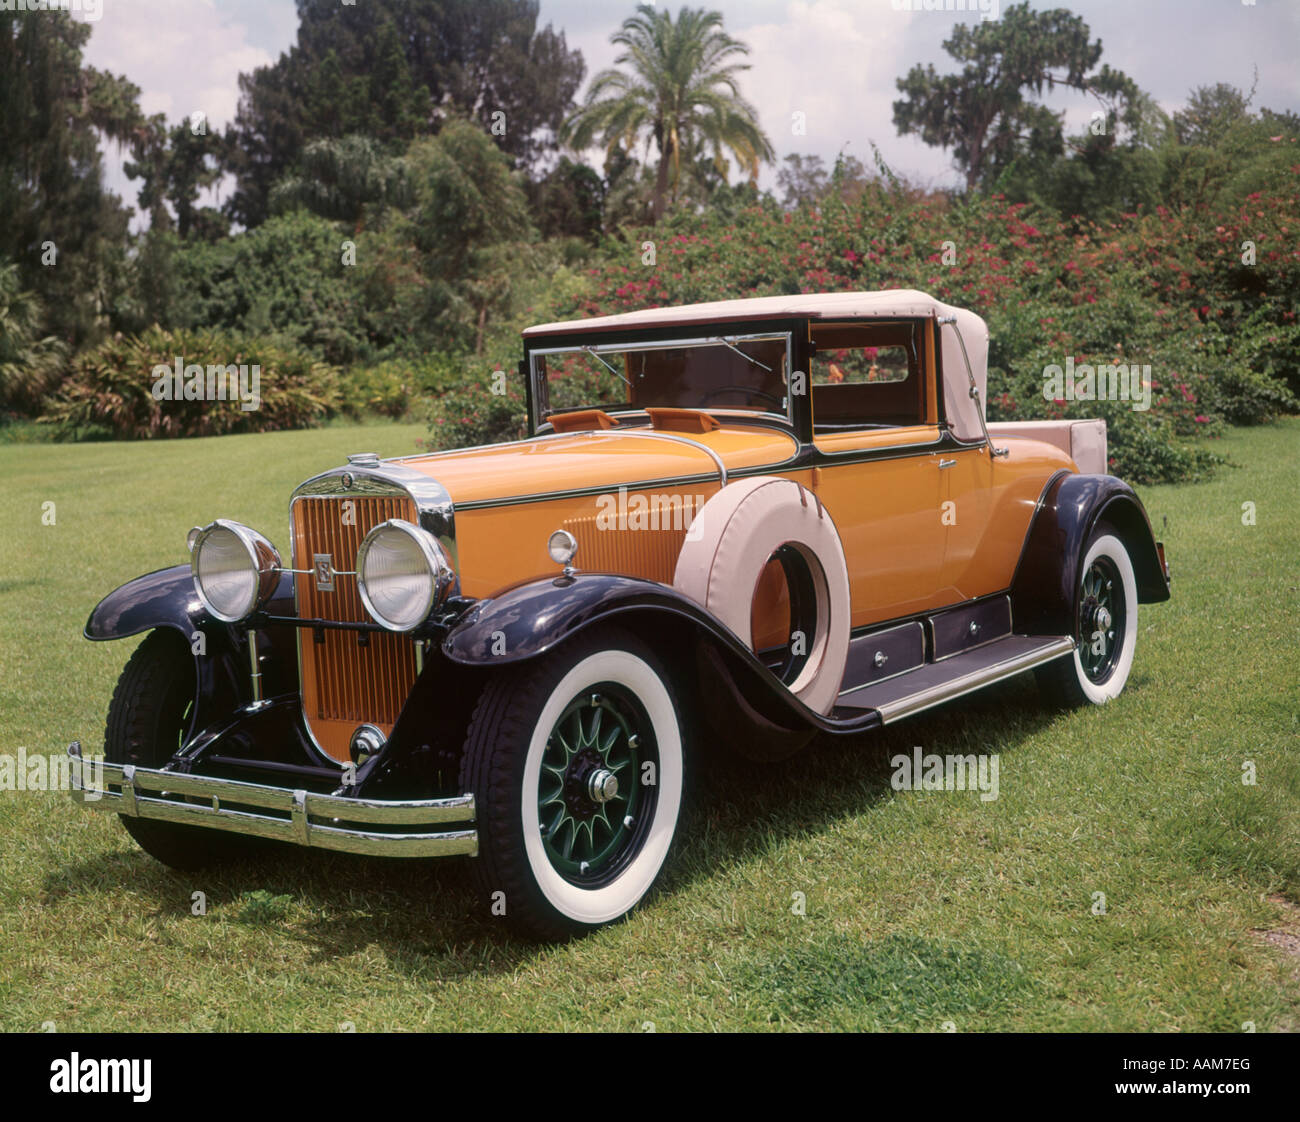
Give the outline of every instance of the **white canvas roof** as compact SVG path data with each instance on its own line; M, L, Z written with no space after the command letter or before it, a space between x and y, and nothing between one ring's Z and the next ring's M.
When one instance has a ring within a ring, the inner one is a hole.
M803 317L827 319L914 317L955 318L978 386L981 406L985 396L988 342L988 328L982 318L969 311L942 303L918 290L896 289L879 291L789 295L721 301L648 309L615 315L537 325L523 331L526 339L578 331L616 332L622 330L740 320ZM954 326L941 327L941 356L944 375L945 414L957 438L972 441L983 436L979 417L969 393L969 380Z

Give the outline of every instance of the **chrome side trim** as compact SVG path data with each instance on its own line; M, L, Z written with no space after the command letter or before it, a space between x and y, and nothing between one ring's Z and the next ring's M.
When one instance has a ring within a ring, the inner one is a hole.
M473 823L477 815L473 795L433 800L393 800L354 799L271 786L108 763L95 763L93 770L85 768L79 743L69 746L71 798L89 807L141 818L179 823L291 843L310 848L379 856L414 857L478 854L477 830L468 828L439 831L417 830L388 833L349 825L426 827L444 823ZM93 787L89 777L97 772L102 774L102 788ZM225 801L245 809L233 810L220 804Z
M1075 648L1074 640L1062 636L1036 649L972 671L966 674L891 702L885 702L876 706L885 725L972 692L1072 652Z

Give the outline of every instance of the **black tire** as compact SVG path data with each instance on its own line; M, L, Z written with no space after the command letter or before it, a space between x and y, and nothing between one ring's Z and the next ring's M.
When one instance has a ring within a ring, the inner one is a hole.
M132 655L119 678L108 711L103 751L107 762L157 769L166 763L180 747L187 733L195 692L194 661L181 635L157 630L149 634ZM250 840L211 830L119 814L122 825L143 850L164 864L181 871L203 868L251 851Z
M682 722L669 677L649 646L614 628L598 628L571 641L556 651L498 674L483 690L470 723L461 766L462 789L475 794L480 852L470 865L487 915L504 918L524 935L558 942L620 920L639 904L661 873L675 833L682 798L684 763ZM606 778L614 774L613 794Z
M1137 635L1138 613L1136 579L1128 551L1115 527L1102 523L1093 530L1081 556L1071 617L1076 650L1034 670L1041 692L1050 703L1066 708L1105 704L1122 693L1132 667ZM1105 627L1098 626L1098 610L1104 612Z

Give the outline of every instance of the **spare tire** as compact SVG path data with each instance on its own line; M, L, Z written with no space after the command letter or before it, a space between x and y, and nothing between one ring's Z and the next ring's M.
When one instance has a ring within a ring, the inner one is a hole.
M826 715L836 703L847 657L850 629L850 592L846 562L836 526L818 498L793 479L761 476L731 483L709 500L692 522L676 566L673 587L701 605L753 650L751 621L755 588L769 561L779 559L785 567L791 594L791 633L802 632L802 650L789 667L788 687L807 707Z

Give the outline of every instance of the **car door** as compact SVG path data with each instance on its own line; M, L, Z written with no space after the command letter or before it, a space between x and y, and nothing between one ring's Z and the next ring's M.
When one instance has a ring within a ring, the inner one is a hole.
M815 456L814 489L835 520L845 551L850 580L853 626L858 627L928 610L944 602L938 585L947 532L940 516L945 484L934 447L939 439L935 402L932 345L923 324L910 321L874 321L867 323L813 325L810 382Z

